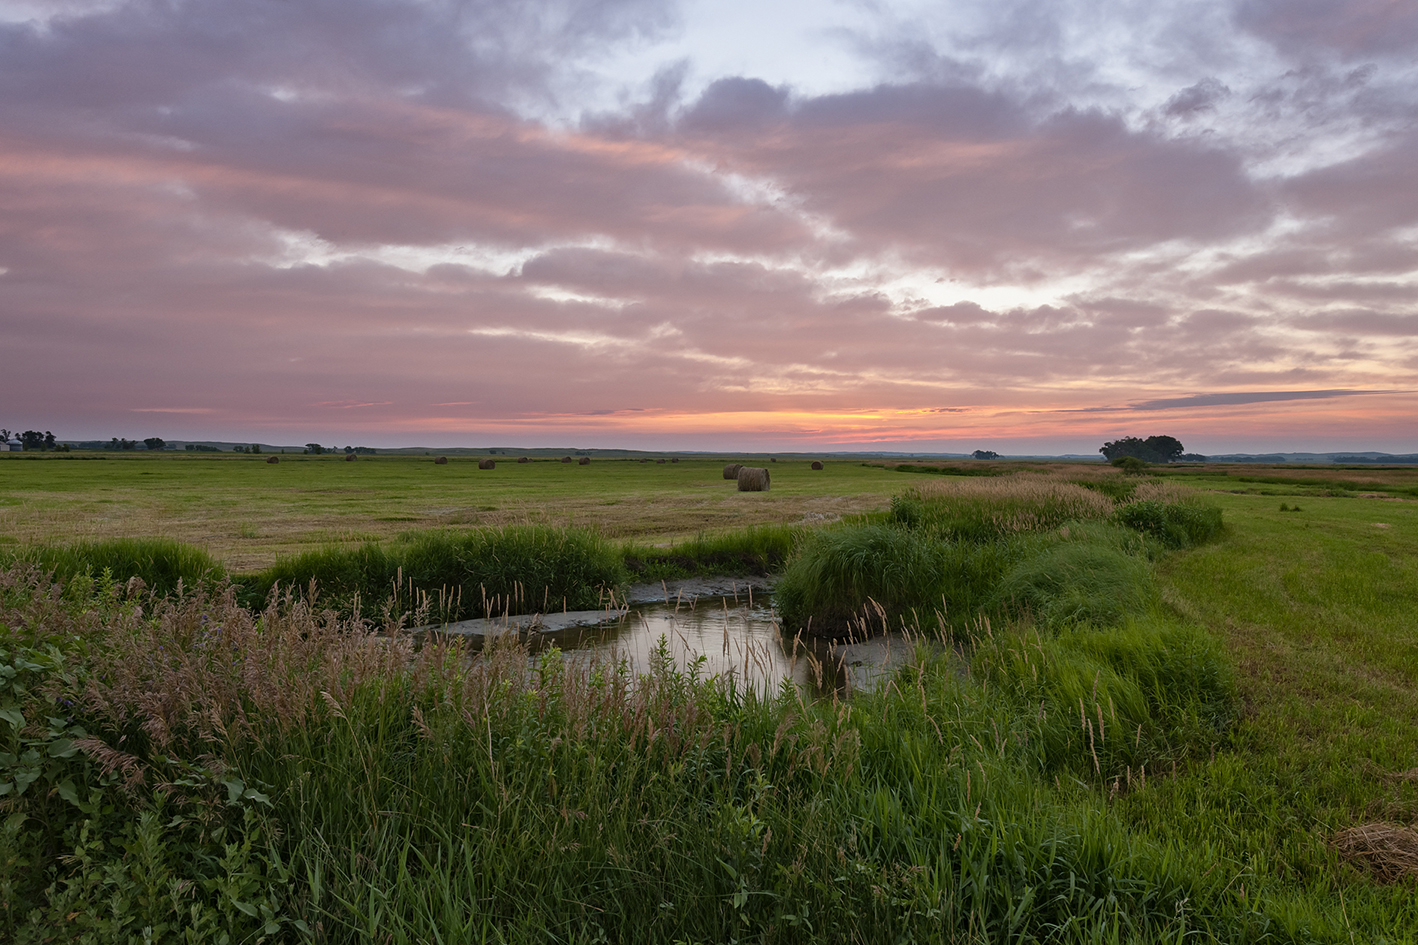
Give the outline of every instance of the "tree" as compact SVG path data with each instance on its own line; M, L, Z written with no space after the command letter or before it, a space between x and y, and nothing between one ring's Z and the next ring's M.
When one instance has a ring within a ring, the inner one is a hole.
M1174 437L1162 435L1142 439L1135 437L1124 437L1118 440L1105 443L1099 450L1109 461L1128 456L1133 457L1144 462L1159 463L1171 463L1186 452L1181 442Z
M325 448L318 444L314 443L308 443L305 447L305 453L315 455L320 455L325 452Z
M166 445L164 439L157 437L150 437L143 440L144 445L149 450L162 450Z
M252 444L250 448L250 452L254 454L259 454L262 452L261 448L259 444Z
M27 451L52 450L55 448L55 439L53 434L47 431L43 433L33 430L29 430L22 433L20 437L23 449Z
M979 460L998 459L1000 455L996 452L991 450L977 450L972 453L974 459Z
M8 443L12 436L14 435L12 431L5 429L0 429L0 443Z

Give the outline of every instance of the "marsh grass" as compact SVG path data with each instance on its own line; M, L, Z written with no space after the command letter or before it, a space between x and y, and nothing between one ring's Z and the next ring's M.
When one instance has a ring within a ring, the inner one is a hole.
M173 540L156 538L119 538L57 545L32 546L14 549L11 553L15 559L34 564L63 582L82 575L96 577L107 571L112 578L125 580L136 577L160 594L175 593L180 585L190 588L203 584L219 583L227 577L226 570L206 552L198 547Z
M892 519L894 523L921 530L938 539L979 543L1061 526L1067 522L1105 518L1113 512L1113 502L1106 496L1072 482L1038 476L1016 475L1009 478L935 482L908 490L892 500Z
M848 635L864 620L875 625L878 618L891 628L934 624L933 608L937 610L949 562L941 546L916 532L882 525L859 525L821 531L810 536L775 588L775 604L787 626L818 636L841 637Z
M692 539L662 548L629 542L621 549L628 568L637 580L648 581L689 577L702 574L725 574L768 575L780 571L807 532L802 526L780 524L753 526L736 530L701 534Z
M484 616L595 609L610 605L628 578L622 557L609 541L591 530L540 526L512 527L408 532L390 543L320 548L282 560L257 574L243 578L243 601L257 607L278 587L309 595L346 616L386 613L404 617L420 611L429 619L444 622Z
M17 703L32 717L57 704L88 729L58 774L70 786L9 801L11 857L0 866L9 906L0 918L13 941L31 941L60 929L123 941L148 929L332 942L445 940L895 942L1246 940L1256 929L1247 913L1219 908L1221 883L1184 851L1136 841L1069 784L1127 785L1127 767L1197 753L1205 742L1175 735L1173 700L1193 679L1176 675L1178 660L1154 654L1167 631L1138 632L1120 643L1081 636L1052 641L986 632L976 681L925 649L883 689L850 703L807 702L796 688L763 695L676 669L666 650L643 675L612 663L569 662L554 651L535 659L512 643L470 654L455 645L411 646L408 637L341 620L290 594L253 616L229 589L164 598L126 595L120 588L80 608L55 587L2 577L6 652L67 652L69 671L43 671ZM1086 740L1071 703L1086 694L1109 727ZM38 613L73 613L68 622L30 619Z

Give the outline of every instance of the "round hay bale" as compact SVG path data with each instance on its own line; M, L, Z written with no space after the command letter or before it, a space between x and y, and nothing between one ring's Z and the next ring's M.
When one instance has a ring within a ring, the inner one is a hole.
M649 462L648 458L642 458L638 461L643 464Z
M479 469L489 470L495 468L495 461L491 459L480 459L478 465Z
M530 462L529 457L524 456L517 459L517 463L521 464Z
M770 458L770 462L776 463L778 459L774 458Z
M677 458L673 458L669 461L672 463L678 463L680 460L676 457Z
M822 470L824 467L822 462L818 461L814 461L811 465L811 470Z
M723 478L726 480L736 480L740 470L744 468L742 464L731 463L725 466L723 470Z
M578 460L578 464L583 466L585 465L589 465L591 461L589 457L583 456Z
M448 458L445 456L441 456L436 458L433 462L438 465L444 465L448 464Z
M265 461L269 464L274 464L279 463L279 457L275 456L271 456Z
M357 457L356 453L345 453L345 461L348 462L356 461Z
M666 460L662 458L657 460L657 464L665 464Z
M560 462L569 464L573 462L572 458L569 456L563 456Z
M738 471L737 482L738 491L769 491L770 485L770 474L766 468L748 467L743 467Z

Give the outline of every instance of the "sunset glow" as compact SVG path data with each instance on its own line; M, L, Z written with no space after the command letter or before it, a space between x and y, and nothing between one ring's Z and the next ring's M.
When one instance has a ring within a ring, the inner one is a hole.
M1244 0L1215 5L1010 3L760 4L354 0L309 3L128 0L0 4L0 425L84 440L111 436L404 445L1093 453L1105 438L1167 432L1197 452L1418 448L1418 13L1405 3Z

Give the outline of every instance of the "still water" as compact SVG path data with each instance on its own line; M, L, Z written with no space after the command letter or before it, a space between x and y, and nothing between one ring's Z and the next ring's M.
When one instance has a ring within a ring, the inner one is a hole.
M846 641L832 642L786 633L772 609L769 589L764 584L725 579L633 588L625 607L612 610L486 621L467 621L442 628L444 633L468 636L475 646L494 635L515 631L534 651L557 646L568 660L624 660L632 673L648 670L662 640L676 666L685 671L698 662L701 678L718 674L741 688L747 686L759 691L776 690L788 680L817 697L841 696L872 688L892 670L913 657L917 641L899 633L885 633L862 642Z

